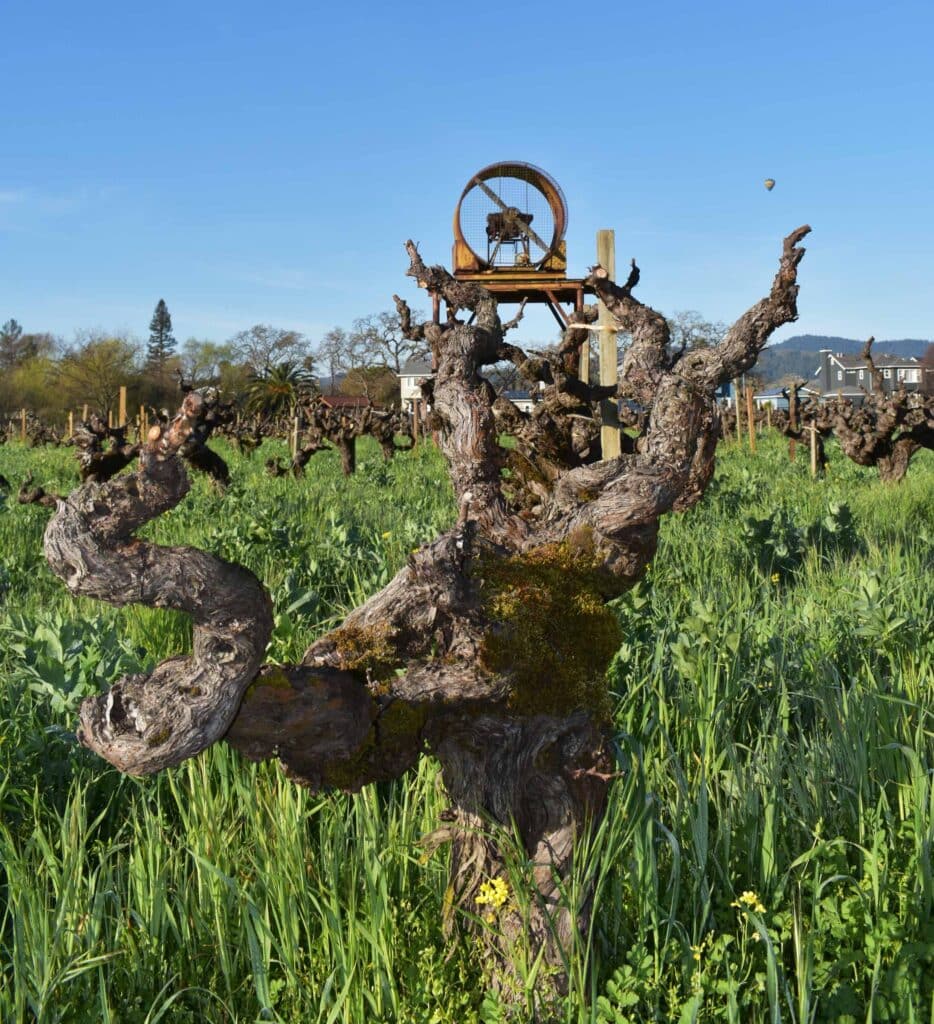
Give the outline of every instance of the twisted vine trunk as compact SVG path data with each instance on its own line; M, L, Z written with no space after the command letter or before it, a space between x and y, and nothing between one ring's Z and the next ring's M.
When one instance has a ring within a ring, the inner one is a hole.
M182 500L188 485L178 456L198 433L205 403L192 391L171 425L154 429L141 452L139 473L79 489L60 505L46 532L46 556L71 591L119 604L133 602L184 610L195 620L194 652L162 663L150 675L125 677L81 708L80 741L128 773L150 773L175 764L223 738L251 759L277 758L290 777L307 786L355 790L372 781L397 778L427 752L439 758L451 806L428 844L451 844L451 906L468 912L455 919L483 935L500 988L515 995L522 980L515 969L517 945L549 966L536 987L539 1019L548 1019L566 982L567 965L590 908L565 898L576 842L585 823L600 820L614 768L609 745L611 713L604 674L622 639L610 601L638 581L655 552L660 515L693 506L711 478L720 423L713 394L718 384L748 369L774 329L796 318L797 272L806 226L787 237L772 291L739 319L717 348L671 354L665 318L633 297L639 269L620 287L596 267L590 282L632 338L617 391L648 410L637 450L600 462L594 429L575 426L611 391L577 379L569 352L580 344L580 323L572 324L555 358L530 357L509 343L492 294L424 264L414 244L407 243L410 277L448 303L449 322L414 324L406 303L396 299L404 331L431 344L436 367L432 415L460 509L456 526L414 553L392 581L309 648L299 667L260 666L271 627L270 600L251 573L192 548L159 548L133 536L138 527ZM513 361L530 383L546 383L546 400L537 416L507 411L480 371L503 358ZM512 454L496 443L505 414L518 441ZM506 866L515 860L528 867L525 879ZM458 310L470 311L469 324L455 319Z

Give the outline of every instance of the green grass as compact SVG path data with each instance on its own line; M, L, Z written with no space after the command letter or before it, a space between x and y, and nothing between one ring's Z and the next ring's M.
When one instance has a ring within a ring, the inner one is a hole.
M619 777L600 829L583 837L568 901L597 886L591 930L571 957L567 1022L721 1021L931 1021L934 1017L934 933L931 852L934 835L934 458L924 452L899 489L886 488L832 449L829 479L812 482L804 459L790 465L782 441L764 437L757 458L726 445L714 483L699 508L665 521L658 555L645 582L616 604L625 641L607 676L617 709ZM447 875L443 850L428 859L418 841L435 827L443 802L435 764L427 760L406 779L355 796L311 794L292 785L271 765L249 765L223 745L153 780L126 779L75 745L70 732L81 697L190 643L189 624L171 613L107 607L72 598L46 568L40 548L47 510L7 504L0 515L0 1020L55 1022L468 1022L506 1019L494 995L484 989L477 950L467 938L450 947L439 931ZM317 455L303 481L265 478L260 455L251 462L232 456L234 487L223 499L199 478L190 497L147 531L160 542L195 544L246 564L262 578L274 598L277 622L269 658L296 661L309 642L392 576L412 549L450 522L455 511L439 457L428 447L383 465L376 445L366 445L355 478L342 478L336 454ZM72 454L0 446L0 472L15 482L32 466L38 483L64 492L75 482ZM513 898L521 899L528 865L516 854L510 880ZM535 1000L535 967L529 964L529 1003Z

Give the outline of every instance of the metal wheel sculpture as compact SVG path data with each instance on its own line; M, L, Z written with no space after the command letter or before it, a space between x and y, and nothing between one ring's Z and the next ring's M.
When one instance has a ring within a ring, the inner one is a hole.
M473 175L462 192L454 217L455 243L468 249L479 269L516 268L542 269L558 253L567 227L568 218L566 201L558 184L543 170L527 163L511 161L491 165Z

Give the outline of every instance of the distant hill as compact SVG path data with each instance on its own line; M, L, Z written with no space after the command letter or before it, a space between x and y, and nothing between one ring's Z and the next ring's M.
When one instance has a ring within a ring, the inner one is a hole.
M859 354L866 339L856 340L831 336L797 335L768 347L775 350L790 349L805 352L818 353L822 348L845 354ZM876 340L873 345L873 351L883 352L906 356L921 358L931 341L918 339L900 339L898 340Z
M778 383L787 376L811 377L818 368L820 350L825 349L849 355L859 354L866 341L831 336L797 335L763 349L753 371L770 385ZM912 356L920 359L931 342L927 340L913 339L877 340L873 346L873 353Z

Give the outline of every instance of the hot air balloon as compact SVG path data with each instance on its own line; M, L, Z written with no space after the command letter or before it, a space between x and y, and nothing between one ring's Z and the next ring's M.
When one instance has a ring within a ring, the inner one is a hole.
M767 178L764 182L766 188L769 192L774 188L775 184L775 180L771 178Z

